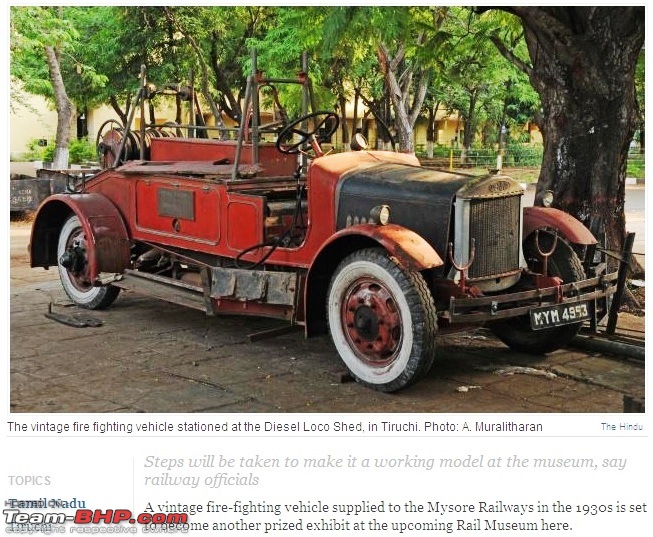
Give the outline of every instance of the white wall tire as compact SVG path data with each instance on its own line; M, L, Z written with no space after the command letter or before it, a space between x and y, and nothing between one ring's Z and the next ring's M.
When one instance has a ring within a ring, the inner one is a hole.
M76 215L72 215L65 222L59 234L57 253L59 275L63 287L67 295L76 305L88 309L102 309L107 307L115 300L119 293L120 289L110 286L93 286L88 277L88 263L85 258L86 250L86 238L79 219ZM65 252L77 246L79 256L83 256L79 269L70 270L61 265L60 261Z
M337 268L332 278L328 294L327 311L331 337L338 352L351 373L357 381L379 391L392 392L408 387L423 376L431 367L435 354L435 337L437 330L437 319L432 297L421 274L406 270L383 249L373 248L355 252L344 259Z

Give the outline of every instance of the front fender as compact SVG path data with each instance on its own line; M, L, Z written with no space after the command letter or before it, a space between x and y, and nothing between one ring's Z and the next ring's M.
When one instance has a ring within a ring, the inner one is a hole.
M347 236L362 236L373 240L393 255L407 269L413 271L419 271L437 267L442 265L443 261L437 252L423 237L411 230L399 225L391 224L383 226L371 224L361 224L344 228L333 235L321 248L320 253L336 242Z
M304 317L307 337L326 332L327 328L326 317L326 302L329 283L334 272L342 259L357 250L378 246L383 247L395 257L401 265L412 271L419 271L437 267L443 264L442 259L429 243L415 232L398 225L393 224L382 226L371 224L362 224L345 228L334 234L319 250L310 267L304 292Z
M588 245L597 244L597 240L593 235L581 222L571 215L555 208L539 207L524 207L523 234L524 238L527 237L536 230L544 228L556 229L568 242L581 245Z
M121 215L115 205L103 195L96 193L85 193L81 194L58 194L50 197L38 208L32 228L30 244L30 263L32 267L47 267L58 265L57 248L60 231L68 216L75 214L79 219L87 239L87 255L91 280L93 280L102 272L119 273L130 265L130 241L128 232Z

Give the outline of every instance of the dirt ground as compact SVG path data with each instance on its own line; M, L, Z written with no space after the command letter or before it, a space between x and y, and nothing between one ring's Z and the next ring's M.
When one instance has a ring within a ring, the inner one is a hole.
M484 329L439 337L437 362L426 378L413 387L396 394L380 394L349 380L328 336L307 340L300 331L252 343L248 335L281 325L270 320L232 316L208 318L203 313L124 292L109 310L82 312L70 303L61 288L56 270L30 269L27 251L30 229L29 221L11 222L10 323L11 412L584 412L623 412L623 396L644 397L644 362L576 349L565 349L542 358L510 351ZM73 328L44 317L50 303L54 312L81 313L101 321L101 327ZM644 318L621 313L619 323L643 337Z

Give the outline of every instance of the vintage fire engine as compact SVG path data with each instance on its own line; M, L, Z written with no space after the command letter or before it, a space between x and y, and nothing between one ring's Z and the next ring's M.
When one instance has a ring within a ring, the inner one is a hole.
M310 84L304 70L296 79L272 80L262 77L254 61L243 109L251 111L237 129L237 139L225 140L203 125L158 125L142 116L138 130L129 128L138 105L132 109L127 126L111 122L98 136L102 172L47 199L35 215L30 246L32 268L57 266L65 292L76 305L93 310L108 307L123 289L204 311L211 316L222 314L260 315L286 320L289 326L302 326L307 336L330 332L336 350L356 380L377 390L392 392L411 385L429 370L436 355L436 331L482 323L511 348L530 353L548 353L570 342L585 321L595 322L604 315L618 276L598 260L595 236L572 216L550 207L522 207L523 188L515 180L497 173L479 177L422 167L414 155L367 149L359 135L356 150L329 154L322 148L338 127L338 115L328 112L306 113L293 122L259 124L259 93L275 84L295 82L302 88L307 110L310 99ZM144 72L139 95L141 114L156 91L145 82ZM165 89L183 96L196 111L197 100L192 89Z

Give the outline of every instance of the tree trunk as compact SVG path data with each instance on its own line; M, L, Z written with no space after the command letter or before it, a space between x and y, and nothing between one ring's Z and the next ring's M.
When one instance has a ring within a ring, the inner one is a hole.
M212 36L210 52L210 63L215 79L215 88L219 95L219 105L215 104L220 110L224 111L227 116L238 123L242 121L242 114L247 112L241 110L240 103L240 94L238 97L234 96L232 88L234 84L229 82L229 77L221 67L218 55L218 43L220 43L220 37L217 32L213 32ZM244 80L231 82L237 83L244 88L245 84Z
M475 88L468 91L469 95L469 105L466 116L464 119L463 132L464 130L463 139L463 143L462 145L465 152L469 150L473 141L476 128L476 111L475 113L479 90Z
M437 135L436 119L439 106L439 101L436 101L436 103L428 107L428 120L426 136L427 144L427 158L433 158L433 150Z
M425 73L420 72L417 82L417 88L414 93L412 106L408 107L408 103L413 83L413 72L407 70L403 74L402 84L399 83L399 67L404 65L404 47L400 46L399 50L395 56L391 58L386 45L380 44L377 51L379 62L395 117L395 124L400 152L414 153L414 126L426 95L427 85L427 77Z
M367 107L374 119L375 123L376 138L374 146L378 149L384 149L386 144L391 144L390 130L388 125L389 119L389 108L387 105L387 101L383 101L380 103L368 99L360 92L359 97Z
M414 153L413 131L409 123L409 119L407 111L404 105L404 96L398 83L396 72L396 66L401 59L397 58L391 59L387 48L383 45L378 46L378 55L381 68L385 81L390 100L393 108L399 148L399 152Z
M126 125L128 118L128 113L131 106L132 101L131 96L128 96L126 100L125 111L122 110L115 96L110 96L109 103L114 111L118 116L122 125Z
M522 19L527 44L533 64L530 73L531 82L540 95L543 108L544 157L536 193L536 204L541 204L543 194L548 190L554 191L554 206L572 214L587 225L596 216L604 221L609 248L621 249L625 236L624 198L627 157L637 119L634 77L637 59L644 40L644 8L628 7L613 8L603 7L545 7L541 8L517 7L509 9Z
M53 169L67 169L69 164L69 151L70 131L72 122L75 115L75 107L68 97L64 84L60 69L59 61L55 50L53 46L45 46L45 50L55 101L57 113L57 124L53 165Z
M349 135L349 131L347 122L346 109L346 97L344 93L344 88L341 87L338 96L338 103L340 110L341 131L342 135L342 143L345 148L348 146L350 140Z
M358 117L358 107L360 91L358 87L354 89L353 112L352 124L351 135L352 140L357 133Z

